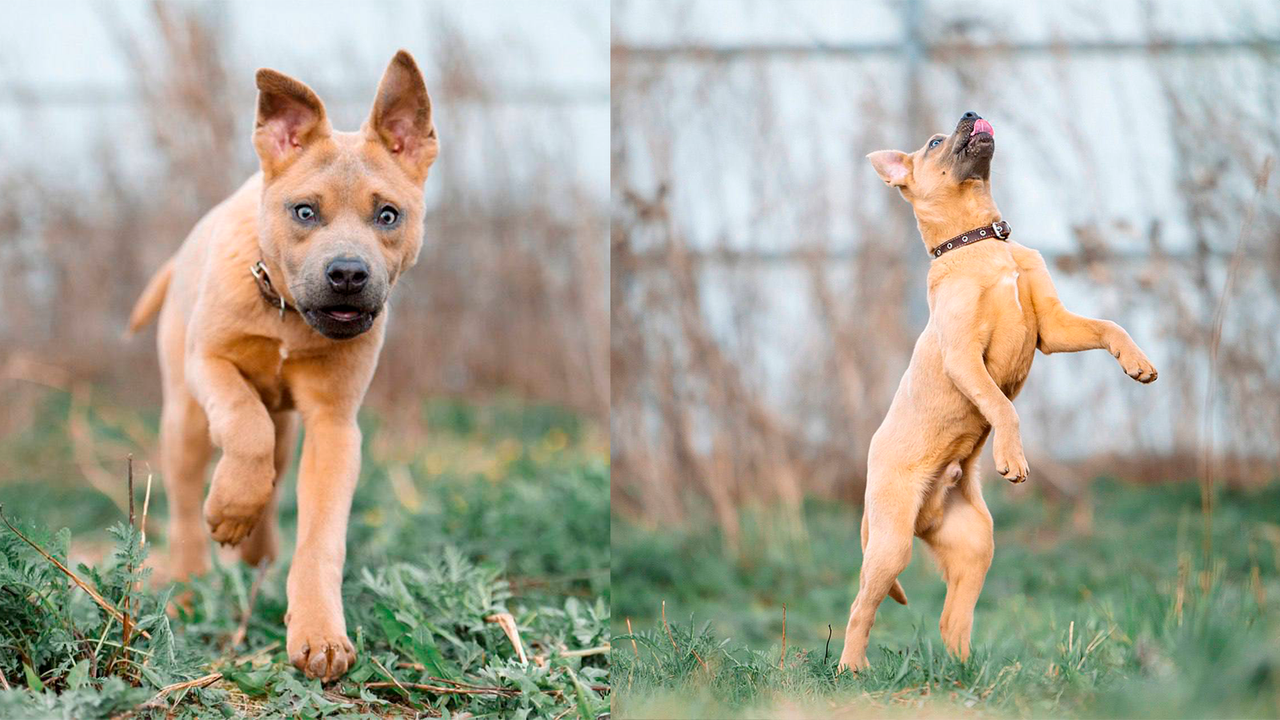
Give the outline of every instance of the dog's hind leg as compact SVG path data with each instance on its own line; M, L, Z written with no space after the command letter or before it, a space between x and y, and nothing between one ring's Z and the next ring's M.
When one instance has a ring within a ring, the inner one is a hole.
M169 508L170 580L184 580L194 575L201 575L209 569L208 539L202 515L205 474L212 451L207 422L203 409L181 386L170 384L166 390L161 421L161 467Z
M897 577L910 562L915 521L920 502L920 493L912 487L916 479L909 477L877 477L869 477L865 514L867 526L867 539L860 576L859 590L851 609L845 637L845 643L838 667L859 670L867 666L866 651L870 630L879 606L897 582Z
M256 566L265 558L269 563L278 557L279 548L278 520L276 511L280 485L294 458L298 432L298 420L296 411L282 411L271 414L275 432L275 445L274 458L275 476L273 492L260 521L241 544L238 549L241 560L250 565Z
M973 471L975 455L965 465L965 477L961 479L962 486L949 495L940 522L922 537L937 559L947 586L947 592L939 627L944 643L950 652L963 661L969 658L974 609L993 557L994 547L992 518L982 497L979 482Z
M899 581L895 579L888 593L890 597L900 604L904 605L908 605L908 600L904 590ZM864 508L861 526L861 548L865 556L869 532L869 528L867 514Z

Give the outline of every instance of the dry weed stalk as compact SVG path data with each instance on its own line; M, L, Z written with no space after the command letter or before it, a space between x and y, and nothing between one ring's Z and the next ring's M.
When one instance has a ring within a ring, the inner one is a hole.
M86 593L105 611L113 618L123 624L128 622L126 616L117 608L104 598L90 585L60 561L42 548L13 526L3 512L3 505L0 505L0 520L16 535L56 567ZM148 639L152 638L147 630L140 630L139 634Z
M779 668L781 670L785 668L786 646L786 603L783 603L782 608L782 619L783 623L782 630L782 646L780 655Z
M666 618L665 611L665 600L663 600L661 606L661 618L664 628L673 647L677 654L681 652L675 640L672 632ZM709 666L691 646L690 651L694 656L705 671L710 674Z

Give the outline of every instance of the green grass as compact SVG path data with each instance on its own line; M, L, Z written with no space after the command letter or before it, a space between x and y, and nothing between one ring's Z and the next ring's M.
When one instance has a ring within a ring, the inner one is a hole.
M1014 500L1004 484L987 488L997 530L995 559L975 614L974 655L964 664L946 654L937 627L945 589L925 548L917 541L913 562L901 578L911 603L906 608L886 600L872 632L868 672L836 674L848 609L857 589L860 509L816 501L805 504L802 532L771 511L744 512L739 554L731 558L710 523L694 522L687 530L649 529L613 519L614 710L617 717L803 717L973 714L1028 717L1278 717L1280 705L1280 483L1252 491L1219 491L1216 501L1211 559L1205 563L1198 486L1185 484L1140 487L1102 478L1089 487L1090 524L1083 531L1072 522L1073 509L1032 494ZM785 666L779 670L784 602L787 606ZM670 636L659 617L664 599Z
M8 528L0 526L0 671L12 689L0 691L0 717L215 717L437 716L594 718L609 707L609 630L609 475L605 445L591 425L566 411L502 400L483 406L439 401L424 405L416 435L375 416L364 416L365 444L362 477L353 506L344 591L348 628L360 656L357 665L339 682L322 686L292 669L283 650L287 558L267 571L251 604L256 571L224 558L206 578L169 588L146 580L145 552L164 553L163 490L158 478L154 484L146 550L114 499L85 485L77 458L115 469L124 499L124 452L143 457L154 445L155 419L111 407L77 408L66 395L52 394L27 431L0 441L0 499L6 516L29 538L70 566L115 607L129 607L131 636L83 591ZM531 661L522 665L500 626L486 619L499 611L513 614ZM291 544L296 515L292 476L282 490L282 534ZM149 704L161 688L214 673L223 675L209 686L175 690ZM90 448L70 434L68 419L79 412L91 431ZM413 685L486 688L475 694L442 693ZM190 610L175 610L170 594L190 590ZM136 495L140 514L145 467L139 459ZM248 609L244 640L232 644Z

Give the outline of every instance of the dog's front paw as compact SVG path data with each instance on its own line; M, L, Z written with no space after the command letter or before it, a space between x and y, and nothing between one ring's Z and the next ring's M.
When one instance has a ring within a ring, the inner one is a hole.
M1140 349L1135 346L1121 349L1117 354L1117 358L1125 373L1130 377L1144 384L1151 383L1157 379L1158 373L1154 366Z
M287 630L287 652L291 663L310 678L330 681L341 677L355 664L356 656L355 648L346 635L345 622L340 609L335 615L312 609L294 611L292 607L286 616Z
M1029 469L1019 436L1015 434L997 432L993 454L997 470L1004 478L1016 484L1025 481L1029 475Z
M236 545L249 535L260 520L273 492L274 480L274 468L271 462L250 462L224 455L217 465L209 494L204 505L204 515L212 536L218 543Z

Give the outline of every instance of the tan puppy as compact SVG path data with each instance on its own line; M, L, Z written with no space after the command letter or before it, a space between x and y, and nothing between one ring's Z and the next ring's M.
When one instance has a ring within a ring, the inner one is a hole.
M1116 357L1125 373L1144 384L1156 380L1156 370L1126 332L1115 323L1072 315L1060 302L1040 253L1001 238L1008 229L991 197L989 174L994 145L992 125L972 112L964 114L952 135L936 135L913 154L885 150L868 156L881 178L912 204L922 238L932 260L927 282L930 316L885 419L871 440L862 532L863 557L859 591L851 609L839 666L860 669L867 666L866 648L877 609L887 593L904 605L907 599L896 579L911 559L913 535L924 539L937 559L948 589L939 627L946 647L962 660L969 656L973 611L993 555L992 521L982 495L975 464L988 434L994 429L994 459L999 473L1013 482L1023 482L1029 474L1019 434L1019 419L1012 402L1027 377L1036 348L1046 354L1103 348Z
M170 504L171 565L175 580L207 571L209 546L203 524L217 542L240 546L241 558L252 564L275 557L278 548L274 490L291 459L300 415L306 429L298 486L298 543L288 578L287 650L292 663L311 677L338 678L354 663L355 653L346 633L341 591L348 514L360 466L361 435L355 417L374 371L384 335L388 295L400 274L415 263L423 239L423 184L439 149L422 74L407 51L398 52L385 72L370 116L358 133L334 132L319 97L303 83L271 70L259 70L257 119L253 139L262 170L197 224L182 246L150 282L133 311L129 327L136 331L159 313L158 342L164 393L161 433L161 464ZM214 445L223 450L201 513L205 473Z

